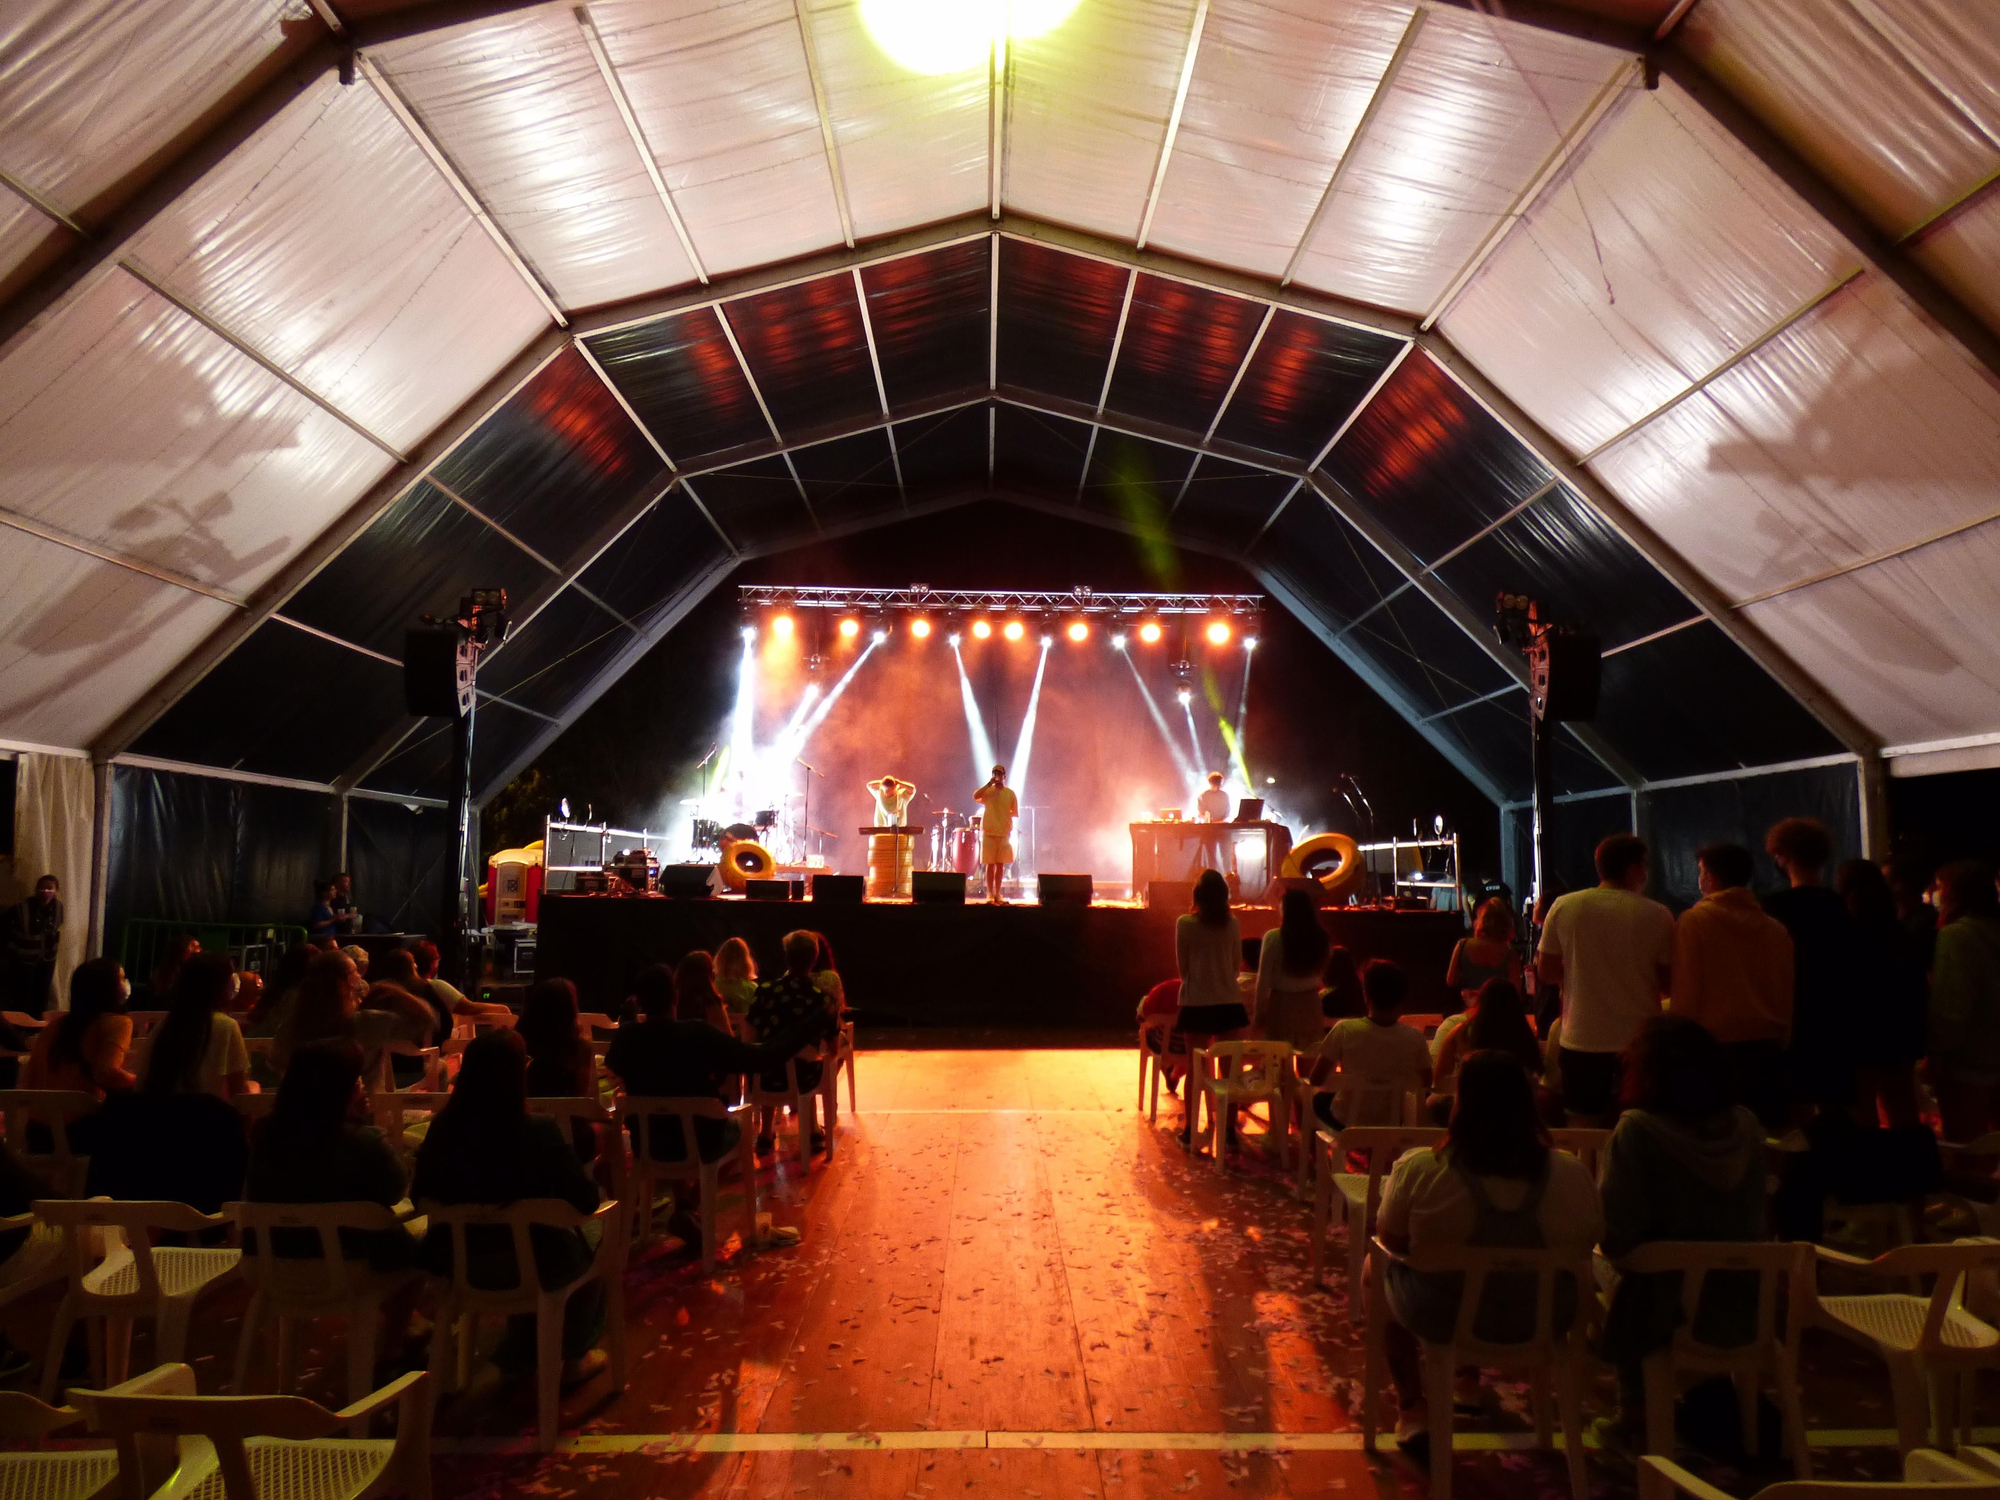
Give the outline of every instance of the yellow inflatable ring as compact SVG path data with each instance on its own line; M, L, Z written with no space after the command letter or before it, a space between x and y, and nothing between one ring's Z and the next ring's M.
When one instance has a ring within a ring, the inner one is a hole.
M761 844L748 840L724 840L719 868L722 884L729 890L743 891L750 879L772 878L776 871L776 862L771 853Z
M1281 872L1284 878L1316 878L1331 897L1343 896L1361 881L1365 868L1360 848L1354 839L1342 833L1330 832L1311 837L1294 846L1283 862ZM1320 869L1326 855L1338 856L1331 869Z

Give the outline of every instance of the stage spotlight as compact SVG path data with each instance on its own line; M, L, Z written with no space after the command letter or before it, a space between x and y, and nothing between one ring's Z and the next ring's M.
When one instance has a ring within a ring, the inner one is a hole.
M1113 649L1122 652L1127 649L1127 637L1122 633L1118 633L1111 636L1110 643Z
M1231 636L1231 629L1226 621L1218 619L1212 621L1206 626L1204 634L1208 642L1212 645L1219 646L1227 644Z
M974 621L971 627L972 634L976 640L986 640L992 635L992 625L986 620L980 619Z
M756 628L753 625L745 624L741 629L741 636L745 643L755 641L757 634Z
M1177 691L1176 696L1177 702L1184 707L1191 704L1192 696L1191 691L1184 687Z
M860 624L858 620L851 617L842 619L839 623L838 632L842 638L851 640L858 636L860 629Z
M1080 643L1086 641L1089 635L1089 626L1084 620L1077 620L1070 623L1067 627L1066 634L1072 642Z
M1246 636L1243 641L1243 646L1246 651L1254 651L1259 644L1258 637L1254 636Z
M1156 644L1162 639L1163 633L1162 627L1158 622L1149 620L1141 624L1138 631L1139 639L1146 644Z
M928 638L932 631L931 623L927 618L919 616L911 621L910 630L913 637L920 640Z
M1025 634L1025 628L1022 622L1018 620L1010 620L1003 628L1002 634L1009 642L1017 642L1023 639Z
M958 632L954 631L947 638L947 644L954 649L959 648L961 641L961 636Z
M771 627L775 636L780 639L789 639L794 633L794 622L789 615L781 614L772 619Z
M885 627L877 626L871 633L871 640L878 644L885 642L889 636L889 632Z

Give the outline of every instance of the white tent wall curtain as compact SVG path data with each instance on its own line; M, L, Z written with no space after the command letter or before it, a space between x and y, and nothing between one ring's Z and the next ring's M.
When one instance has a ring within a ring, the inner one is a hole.
M87 957L93 880L92 847L95 781L92 763L85 757L22 752L15 757L16 793L13 858L0 864L0 906L10 906L30 895L43 874L56 876L66 908L56 966L55 1003L67 1009L70 973Z

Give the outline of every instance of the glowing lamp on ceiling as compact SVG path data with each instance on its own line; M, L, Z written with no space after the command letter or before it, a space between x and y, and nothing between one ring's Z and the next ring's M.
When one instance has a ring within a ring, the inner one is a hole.
M936 76L986 66L996 45L1039 38L1060 26L1076 7L1078 0L861 0L862 22L878 47L899 65L915 73Z

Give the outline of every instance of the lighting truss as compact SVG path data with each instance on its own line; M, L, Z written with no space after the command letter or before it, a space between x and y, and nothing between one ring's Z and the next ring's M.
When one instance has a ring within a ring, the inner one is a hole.
M739 585L739 602L744 610L779 609L854 612L1012 613L1128 617L1171 615L1230 615L1248 623L1259 618L1267 600L1260 594L1112 593L1082 588L1055 592L933 589L921 584L891 589Z

